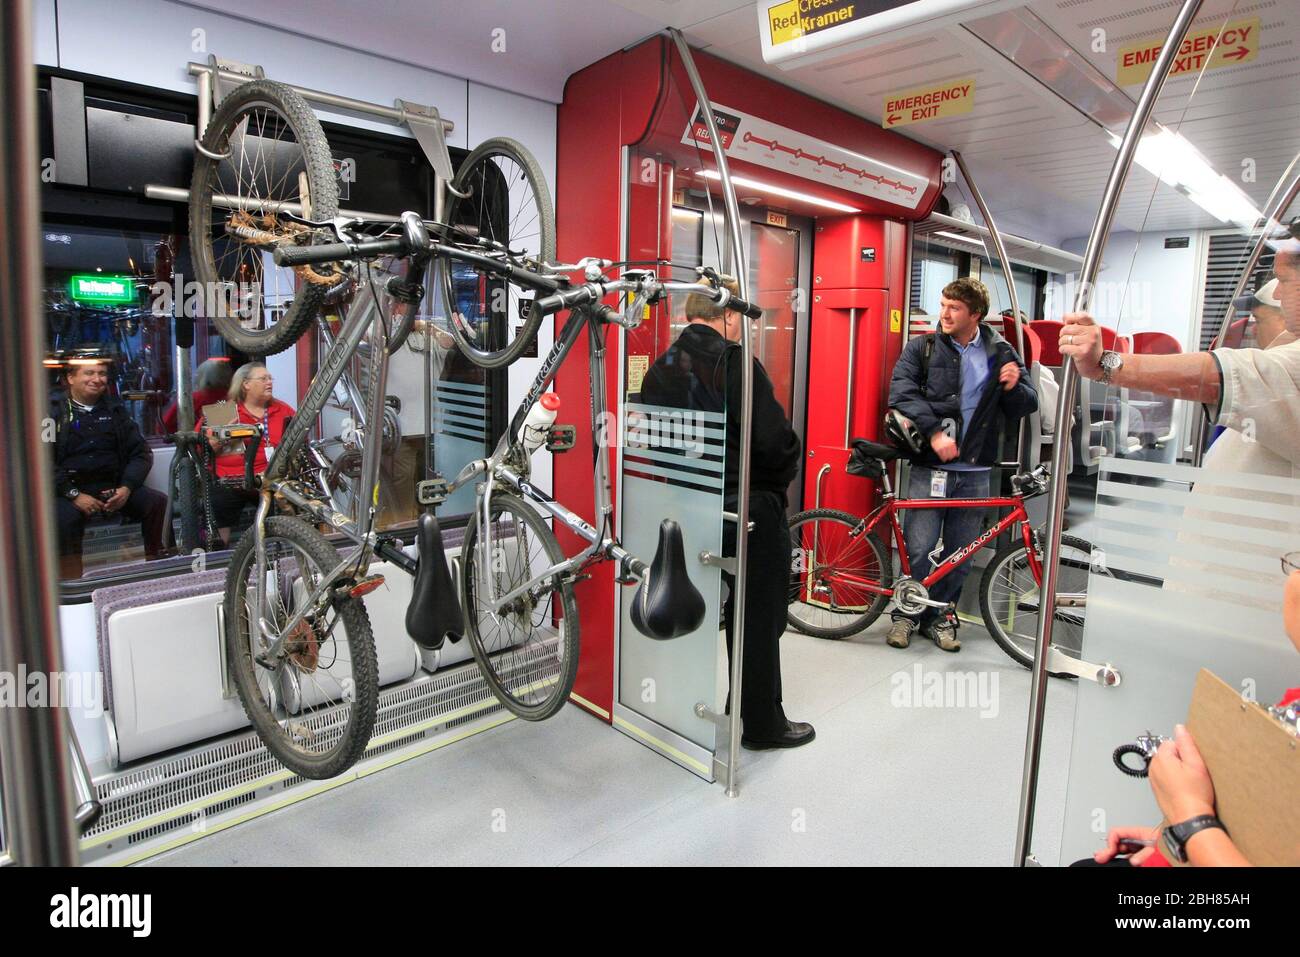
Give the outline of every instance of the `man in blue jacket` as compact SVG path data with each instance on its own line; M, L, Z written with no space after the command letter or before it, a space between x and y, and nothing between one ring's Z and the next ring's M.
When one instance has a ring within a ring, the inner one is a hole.
M990 495L990 466L997 462L1004 420L1015 420L1036 410L1037 398L1021 360L999 332L981 322L989 307L987 287L975 279L959 278L941 291L939 330L908 342L893 372L888 405L911 419L929 443L912 465L908 498L981 498ZM973 542L982 529L983 510L974 508L910 509L905 520L905 539L913 576L918 581L958 550ZM887 644L905 649L917 627L944 651L958 652L957 620L947 609L928 607L919 617L895 610ZM935 583L929 594L932 601L955 604L971 564L961 564Z

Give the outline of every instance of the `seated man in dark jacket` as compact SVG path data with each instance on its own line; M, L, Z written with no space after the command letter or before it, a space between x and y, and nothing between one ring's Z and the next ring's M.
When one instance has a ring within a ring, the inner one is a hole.
M744 726L742 744L752 749L797 747L814 739L814 729L807 723L788 721L782 708L779 641L785 629L791 550L786 510L788 485L796 476L801 456L800 443L775 396L773 386L760 361L754 360L749 516L754 525L748 536L741 714ZM646 373L640 393L643 403L726 414L726 443L723 508L734 513L737 507L742 365L742 315L732 310L724 310L705 295L690 295L685 307L688 324L675 342ZM724 555L735 555L735 523L724 523ZM724 610L729 655L732 641L730 607ZM733 577L724 573L729 588ZM736 294L734 281L726 285Z
M911 419L929 443L912 467L908 498L987 498L990 490L990 466L997 462L1004 420L1015 420L1037 409L1037 398L1021 360L998 332L981 322L988 309L988 291L980 281L962 277L942 289L939 331L909 341L893 371L888 404ZM951 508L908 511L905 526L905 538L913 577L918 580L980 535L983 509ZM920 616L908 616L895 609L887 643L905 649L918 625L943 651L959 651L955 617L940 608L929 608ZM936 602L956 603L971 565L967 561L933 585L929 597Z
M87 519L121 512L141 524L147 558L156 558L160 554L167 497L143 486L154 456L123 403L107 395L108 374L105 362L72 365L66 375L67 392L54 399L51 415L57 427L54 468L61 579L79 578L82 573L82 542Z

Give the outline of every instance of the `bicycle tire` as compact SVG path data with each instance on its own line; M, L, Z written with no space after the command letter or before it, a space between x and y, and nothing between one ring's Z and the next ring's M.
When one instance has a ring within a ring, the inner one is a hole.
M294 136L307 180L312 220L331 220L338 214L338 189L329 145L314 111L298 93L284 84L267 80L254 80L239 85L222 100L203 134L202 149L218 155L230 150L230 139L245 117L250 119L259 106L270 110L267 120L278 118ZM189 230L195 273L204 290L212 290L236 280L221 273L233 271L242 283L244 267L264 278L261 259L228 261L229 253L216 257L213 244L213 197L215 192L230 193L221 183L229 181L234 170L237 196L243 184L243 155L239 164L209 157L200 151L196 156L189 197ZM313 321L329 286L304 279L300 276L287 311L267 329L247 329L238 315L215 315L211 319L224 340L238 350L257 357L281 352L293 345ZM280 196L243 196L257 203L263 217L274 218L274 207L268 212L266 203L297 201L296 187L287 183L294 166L288 162L285 174L275 183L289 191ZM253 305L258 315L265 317L268 299L265 284L261 285L261 299ZM263 231L288 237L292 231L277 224ZM304 234L295 234L314 243L332 241L332 237ZM266 168L267 193L277 192L270 182L276 172ZM257 167L250 163L250 179L257 179ZM275 286L278 295L280 273L276 272ZM257 129L266 132L265 121Z
M304 778L323 779L334 777L351 767L360 758L369 742L376 715L378 692L376 652L370 622L362 599L349 596L333 598L330 607L337 612L337 620L321 639L313 622L310 626L316 659L328 642L333 641L333 664L339 661L338 638L331 637L341 623L344 629L350 667L346 678L337 680L341 693L334 701L327 696L320 717L302 718L284 717L286 728L273 709L278 689L271 682L283 687L285 667L305 671L290 657L273 673L255 663L249 648L247 594L255 555L255 529L250 529L241 538L232 555L224 599L227 654L231 675L247 715L263 744L285 767ZM271 516L266 521L268 549L279 539L295 545L294 561L300 563L299 551L320 573L337 565L338 553L317 529L293 516ZM320 753L308 753L289 745L288 735L313 736L318 733L332 743ZM287 566L279 566L271 577L278 585ZM264 675L272 675L264 689L257 680ZM294 595L293 580L288 581L288 594ZM301 579L301 563L294 568ZM320 671L318 660L312 670Z
M197 493L197 477L192 459L178 450L175 454L181 457L182 461L178 465L176 499L180 506L180 540L178 551L184 554L191 554L194 549L203 547L200 543L200 520L199 515L201 507Z
M840 594L846 599L840 612L836 612L834 569L860 555L865 561L861 568L853 568L864 580L877 582L881 588L890 588L893 582L892 565L887 548L874 533L850 534L864 523L860 517L840 510L821 508L798 513L790 522L792 557L787 616L790 625L804 634L827 639L842 639L858 633L871 625L890 603L886 595L873 595L870 601L857 602L869 594L840 579ZM808 554L814 547L825 556L827 548L835 549L840 557L827 562L811 561ZM815 614L836 616L844 620L831 626ZM827 602L801 600L818 594L830 597ZM817 584L810 584L806 576L811 569ZM811 529L816 541L809 540L804 529Z
M540 596L511 615L525 610L529 613L524 627L530 634L525 639L534 643L534 651L515 652L512 647L485 640L481 624L495 617L481 607L476 580L482 563L475 560L479 534L478 521L470 521L464 541L460 590L470 648L491 690L508 710L526 720L541 721L555 714L567 700L576 677L580 633L577 607L570 582L552 582L551 595L559 594L563 618L554 647L559 650L562 659L553 665L548 661L551 642L544 638L534 642L533 633L537 633L542 622L533 622L532 613L541 606L543 622L553 607L549 600L543 604ZM523 553L519 546L521 524L542 548L541 563L535 570L531 548L525 540L527 567L519 560L521 574L562 563L564 555L550 528L523 499L507 493L495 493L489 504L489 519L501 535L507 530L496 520L508 512L513 526L516 558ZM524 698L519 691L530 692L543 683L547 693L537 701ZM503 553L492 558L493 565L506 564L510 559ZM517 585L527 580L520 575Z
M481 238L501 242L508 249L516 249L521 242L526 257L544 262L553 261L555 253L555 214L548 187L541 167L525 147L513 139L501 137L485 141L469 154L459 167L452 188L461 193L470 192L469 196L462 198L453 194L447 208L445 220L451 227L444 241L455 244L455 229L468 215ZM443 303L448 315L448 324L460 351L476 365L486 368L499 368L510 364L526 350L537 333L543 318L535 306L531 306L517 335L501 349L480 348L468 319L458 313L450 260L443 259L438 265ZM488 163L500 156L517 167L517 175L528 188L531 198L520 204L520 213L509 216L505 235L500 235L483 203L487 192ZM517 220L526 233L516 236L510 233ZM506 324L514 322L507 295ZM529 200L536 208L532 210L525 208ZM513 288L507 281L507 291Z
M1041 581L1029 588L1029 581L1023 580L1026 575L1032 580L1024 545L1020 544L996 558L985 569L980 582L980 611L989 634L1006 654L1025 668L1033 668L1034 656L1025 647L1032 649L1037 630L1038 614L1034 611L1027 612L1024 627L1017 628L1014 621L1015 614L1027 610L1021 606L1029 598L1029 609L1035 608L1035 589L1041 586ZM1082 645L1084 609L1063 609L1057 613L1053 631L1053 645L1066 654L1078 658ZM1091 565L1092 545L1077 536L1062 535L1062 550L1069 549L1075 553L1069 558L1070 568L1083 573L1084 590ZM1003 598L993 593L1002 582L1009 582L1008 595L1013 589L1017 594L1014 608L1007 605ZM1048 672L1055 677L1071 677L1063 672ZM1020 586L1010 575L1022 573ZM1058 588L1058 591L1078 590L1073 588ZM1020 587L1028 589L1020 594ZM1003 621L1010 614L1011 620Z

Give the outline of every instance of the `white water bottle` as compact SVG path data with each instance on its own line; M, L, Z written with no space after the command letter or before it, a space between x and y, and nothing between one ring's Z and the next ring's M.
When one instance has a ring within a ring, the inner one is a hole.
M560 404L560 398L555 392L546 392L536 401L526 417L516 438L523 446L527 454L531 456L546 440L550 426L555 422Z

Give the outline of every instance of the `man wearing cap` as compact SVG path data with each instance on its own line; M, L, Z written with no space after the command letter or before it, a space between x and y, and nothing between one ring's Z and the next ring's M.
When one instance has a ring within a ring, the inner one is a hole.
M1210 421L1224 428L1202 460L1206 479L1195 482L1182 517L1188 523L1177 538L1183 549L1170 557L1163 587L1257 608L1269 605L1239 586L1243 580L1265 580L1265 573L1249 570L1277 565L1278 547L1271 543L1276 535L1300 535L1300 526L1286 518L1300 507L1300 499L1281 486L1247 486L1231 476L1246 475L1300 478L1300 293L1300 229L1293 225L1291 235L1276 244L1274 300L1280 303L1285 329L1273 337L1267 348L1220 348L1212 351L1167 355L1121 355L1103 349L1099 329L1087 313L1066 314L1060 336L1060 352L1073 358L1081 375L1105 384L1203 403ZM1279 506L1273 515L1257 514L1260 506ZM1255 512L1230 504L1231 500L1247 501ZM1254 537L1244 530L1258 530Z
M816 734L811 724L788 720L783 709L780 652L780 640L786 629L791 550L787 513L787 488L797 474L801 456L801 444L774 393L773 385L761 362L755 356L752 369L751 444L749 516L752 527L748 534L741 694L742 746L754 750L799 747L812 741ZM671 347L649 369L641 386L641 401L649 405L725 414L726 427L722 508L735 513L738 501L741 398L743 316L735 310L720 308L709 295L691 294L684 305L687 324ZM734 556L736 543L735 522L724 524L723 555ZM729 657L732 645L731 598L723 612ZM733 295L739 292L734 280L723 282ZM723 579L730 589L733 577L724 571Z
M1122 354L1102 349L1100 329L1088 313L1066 314L1059 338L1060 352L1073 358L1081 376L1109 385L1204 403L1211 420L1229 430L1214 443L1204 461L1206 470L1300 477L1300 307L1300 227L1293 225L1292 234L1276 243L1275 278L1250 297L1261 300L1251 309L1279 308L1284 328L1273 334L1267 349L1216 349L1212 351L1167 355ZM1267 324L1256 331L1259 340L1271 334Z
M1274 274L1254 292L1232 300L1236 314L1249 317L1241 321L1236 336L1231 329L1224 339L1224 346L1231 348L1268 348L1275 343L1282 344L1294 338L1290 333L1283 339L1277 338L1286 332L1286 323L1280 301L1277 297L1278 280Z

